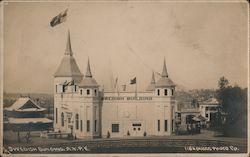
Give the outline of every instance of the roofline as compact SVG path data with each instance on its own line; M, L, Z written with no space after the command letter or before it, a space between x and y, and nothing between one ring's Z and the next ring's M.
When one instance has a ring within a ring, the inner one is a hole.
M149 91L145 91L139 92L141 91L133 92L105 92L105 91L102 93L138 93L136 94L141 93L154 93Z
M91 87L89 88L94 87L99 87L99 85L77 85L81 88L82 87Z
M71 75L57 75L55 74L52 76L57 77L72 77L79 76L83 77L84 75L83 74Z
M155 85L155 88L160 87L175 87L177 85L173 84L175 85Z

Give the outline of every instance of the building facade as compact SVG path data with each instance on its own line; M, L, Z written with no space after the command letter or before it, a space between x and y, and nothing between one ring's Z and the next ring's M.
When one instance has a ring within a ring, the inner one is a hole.
M19 132L20 131L39 131L48 130L52 129L53 125L53 121L47 118L46 119L45 113L46 109L41 107L35 102L31 99L28 97L20 97L10 107L4 108L4 114L7 118L5 122L4 123L4 129L7 130L11 130Z
M212 98L209 99L205 101L201 102L199 107L201 115L206 118L206 121L209 122L211 121L213 113L221 112L221 108L222 108L218 101L216 100L218 99Z
M71 133L78 138L114 137L141 136L164 136L171 135L174 129L175 122L174 113L176 107L175 104L175 85L168 76L166 65L164 60L163 70L160 78L157 82L155 79L154 74L152 74L152 79L146 91L142 92L129 92L125 91L117 92L105 92L104 90L100 90L98 84L92 75L89 60L88 61L85 75L82 74L79 69L73 56L72 48L71 47L70 35L68 32L67 44L64 57L54 76L54 127L55 131L58 131Z

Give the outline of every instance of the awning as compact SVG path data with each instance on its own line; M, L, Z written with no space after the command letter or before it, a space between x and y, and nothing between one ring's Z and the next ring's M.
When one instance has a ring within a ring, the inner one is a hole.
M196 121L200 121L202 120L197 117L193 117L192 120Z
M201 121L205 121L208 120L204 117L200 115L198 117Z

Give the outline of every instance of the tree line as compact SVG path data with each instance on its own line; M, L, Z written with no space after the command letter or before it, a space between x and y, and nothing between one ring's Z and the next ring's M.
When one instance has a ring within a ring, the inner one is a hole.
M239 86L235 85L234 86L230 85L229 80L224 77L221 77L218 82L217 98L219 102L222 106L222 114L224 119L220 129L225 136L243 137L247 137L247 97L248 89L246 88L240 88Z

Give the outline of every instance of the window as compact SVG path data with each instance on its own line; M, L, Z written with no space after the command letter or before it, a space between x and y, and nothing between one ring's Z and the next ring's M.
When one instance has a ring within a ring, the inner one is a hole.
M95 128L94 129L96 133L97 130L97 120L95 120L95 124L94 126Z
M132 126L141 126L141 123L133 123Z
M97 106L94 106L95 119L97 119L97 113L98 115L97 110Z
M158 97L160 94L160 90L158 88L157 93Z
M160 120L156 121L158 122L158 131L160 131Z
M56 94L57 92L57 84L55 88L56 88Z
M62 88L62 92L65 92L65 85L63 85Z
M56 107L55 119L56 117L56 123L58 123L58 109Z
M97 90L96 89L94 91L96 97L97 93Z
M68 123L71 123L71 118L68 118Z
M167 96L168 94L168 90L166 88L164 91L164 95Z
M80 120L80 127L81 133L83 131L83 127L82 120Z
M172 133L174 130L174 120L172 120Z
M90 93L90 90L88 88L87 90L87 95L91 94Z
M172 89L172 95L174 95L174 89Z
M79 114L76 114L75 117L75 126L78 131L79 128Z
M112 124L112 132L119 132L119 124Z
M62 111L61 116L61 126L64 126L64 113Z
M90 130L90 120L87 120L87 132L91 131Z
M165 120L165 125L164 130L167 131L168 131L168 122L169 121Z
M77 90L77 85L75 85L75 93Z
M80 93L82 96L82 90L81 88Z
M206 117L208 117L208 114L206 114Z

